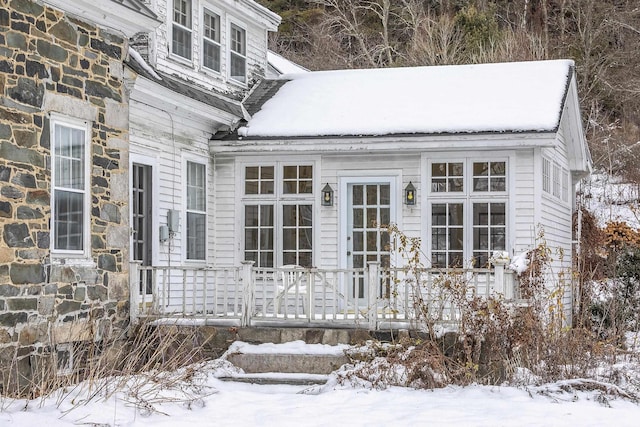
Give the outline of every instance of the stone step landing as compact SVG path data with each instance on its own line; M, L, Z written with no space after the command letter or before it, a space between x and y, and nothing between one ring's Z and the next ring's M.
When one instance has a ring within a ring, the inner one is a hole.
M346 345L305 344L301 340L288 343L278 344L264 344L254 345L241 342L237 342L232 345L226 355L226 359L235 366L243 370L244 374L236 374L220 379L230 381L249 382L259 384L284 384L307 385L326 383L329 374L350 361L344 353Z

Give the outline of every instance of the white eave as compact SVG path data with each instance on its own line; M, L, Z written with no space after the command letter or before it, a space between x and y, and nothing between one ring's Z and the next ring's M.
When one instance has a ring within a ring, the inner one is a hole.
M226 0L227 3L233 3L233 13L244 13L249 21L257 21L263 24L267 31L277 31L282 19L278 14L257 3L253 0Z
M149 32L158 27L161 23L157 18L138 12L119 3L111 0L44 0L44 3L73 15L84 21L95 23L102 27L116 30L122 33L128 38L139 32Z
M293 152L318 153L347 153L351 154L362 153L415 153L428 151L493 150L502 150L541 147L554 147L556 143L556 132L519 132L515 133L450 134L369 136L351 137L250 139L226 140L217 141L210 145L211 154L243 154Z
M142 76L138 76L134 83L131 95L132 100L159 106L160 109L186 117L195 117L204 122L211 121L231 127L241 118L228 112L207 104L190 98L181 94L175 92L157 83Z

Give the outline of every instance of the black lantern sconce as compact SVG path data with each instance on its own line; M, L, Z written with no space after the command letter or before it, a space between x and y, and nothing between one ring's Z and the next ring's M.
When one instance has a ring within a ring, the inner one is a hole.
M411 206L416 204L416 189L412 182L409 182L405 189L405 204Z
M329 184L327 183L322 190L322 206L333 206L333 190Z

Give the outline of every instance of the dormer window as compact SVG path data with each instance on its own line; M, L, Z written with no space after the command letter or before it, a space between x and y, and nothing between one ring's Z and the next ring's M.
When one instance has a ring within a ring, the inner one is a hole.
M173 0L173 7L172 41L172 53L190 60L192 57L192 18L192 5L191 0Z
M230 78L242 83L246 83L246 31L235 24L231 24L230 29L230 57L231 61L230 68Z
M220 57L221 53L220 40L220 16L204 8L203 25L204 32L203 35L203 66L208 69L220 72L221 62Z

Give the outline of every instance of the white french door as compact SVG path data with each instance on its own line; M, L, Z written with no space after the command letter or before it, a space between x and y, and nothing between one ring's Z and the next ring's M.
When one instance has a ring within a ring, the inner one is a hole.
M391 251L389 234L384 226L396 222L396 212L395 205L396 201L395 178L391 177L377 178L356 178L346 183L347 202L346 211L346 267L350 269L364 269L369 262L377 262L382 268L390 266ZM347 289L350 299L362 301L366 296L364 273L355 273L352 280ZM377 297L384 295L385 290L381 283Z

